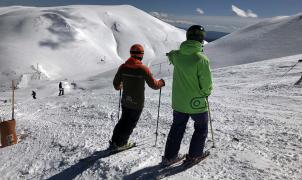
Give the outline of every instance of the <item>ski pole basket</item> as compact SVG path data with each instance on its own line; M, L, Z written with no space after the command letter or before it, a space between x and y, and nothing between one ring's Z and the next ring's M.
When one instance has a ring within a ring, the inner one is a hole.
M12 115L12 119L7 121L4 121L0 123L1 143L1 148L15 144L17 144L16 126L16 122L14 118L14 94L15 88L14 81L12 81Z

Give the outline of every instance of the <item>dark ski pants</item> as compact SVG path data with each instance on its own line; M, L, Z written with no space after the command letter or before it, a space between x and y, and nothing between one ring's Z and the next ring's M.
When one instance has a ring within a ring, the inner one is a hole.
M59 91L59 96L64 95L64 88L60 88Z
M202 155L204 147L208 132L208 112L201 113L197 114L190 114L173 111L173 121L169 134L167 138L164 157L167 159L172 159L176 157L177 157L180 147L181 142L186 128L187 123L190 117L194 120L194 128L195 130L192 136L191 143L190 141L189 156L192 157L197 157Z
M122 114L121 118L115 127L113 133L111 141L117 145L117 146L121 146L125 145L128 141L128 140L140 117L142 110L143 109L132 109L122 106Z

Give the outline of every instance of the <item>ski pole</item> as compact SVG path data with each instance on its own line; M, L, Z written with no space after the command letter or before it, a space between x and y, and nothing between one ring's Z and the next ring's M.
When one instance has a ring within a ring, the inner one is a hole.
M121 88L119 91L119 101L118 114L118 122L119 120L119 116L121 103Z
M160 105L161 99L161 89L160 87L159 98L158 110L157 121L156 129L155 136L156 134L155 145L154 144L155 148L157 146L157 142L158 130L159 116Z
M211 132L213 144L212 148L216 148L215 147L214 132L213 131L212 122L211 118L210 107L208 99L208 97L206 97L206 99L208 106L208 112L210 123Z

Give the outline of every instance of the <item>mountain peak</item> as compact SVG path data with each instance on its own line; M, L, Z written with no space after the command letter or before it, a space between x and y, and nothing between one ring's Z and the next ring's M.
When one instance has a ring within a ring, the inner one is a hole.
M145 55L144 60L149 61L158 56L163 56L168 51L179 46L180 42L185 39L185 32L159 20L140 10L132 6L127 5L111 6L73 5L71 6L49 7L26 7L16 6L0 8L0 36L1 40L0 45L0 72L9 71L15 72L19 76L30 71L30 67L38 63L48 74L50 79L63 78L85 78L118 67L119 64L129 57L129 48L135 43L141 43L145 48ZM101 63L97 63L102 59L107 59Z

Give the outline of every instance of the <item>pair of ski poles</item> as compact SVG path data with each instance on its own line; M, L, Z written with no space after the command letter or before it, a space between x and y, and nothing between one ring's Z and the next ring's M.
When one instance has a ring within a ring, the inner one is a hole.
M161 89L160 87L159 96L159 100L158 109L157 118L156 129L155 136L156 134L155 142L155 146L154 144L155 148L157 146L158 130L159 119L159 115L161 100ZM208 105L208 116L209 116L211 132L212 138L213 143L212 148L215 148L214 131L213 131L211 115L210 111L210 107L208 99L208 97L206 97L206 101ZM119 121L119 117L121 102L121 98L122 92L120 88L119 95L119 100L118 115L118 119Z

